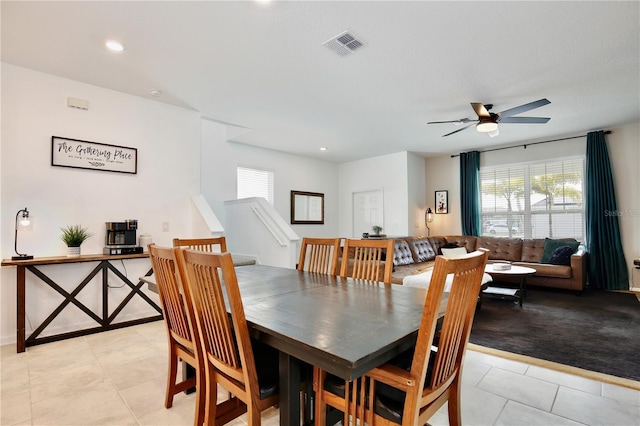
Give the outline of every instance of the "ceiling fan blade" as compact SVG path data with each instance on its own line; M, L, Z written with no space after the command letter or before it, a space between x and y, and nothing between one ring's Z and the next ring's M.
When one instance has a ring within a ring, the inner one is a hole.
M468 123L472 121L476 121L469 118L462 118L462 119L443 121L435 121L427 122L427 124L441 124L452 123L458 125Z
M474 126L474 124L473 123L466 126L449 133L442 136L443 137L445 137L456 133L466 129L472 126Z
M460 120L450 120L448 121L435 121L427 122L427 124L439 124L454 123L458 124L464 122Z
M519 114L537 108L541 107L550 103L548 99L544 98L539 100L525 104L509 109L503 111L497 114L502 118L504 118Z
M482 103L471 103L471 105L478 116L479 117L490 117L490 115L488 111Z
M514 123L527 124L543 124L548 122L551 119L547 117L506 117L504 118L500 117L497 121L500 123L509 123L516 124Z

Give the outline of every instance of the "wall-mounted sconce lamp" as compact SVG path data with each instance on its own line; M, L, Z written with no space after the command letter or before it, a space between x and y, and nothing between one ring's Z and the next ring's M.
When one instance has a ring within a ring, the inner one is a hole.
M433 212L431 208L429 207L428 207L425 213L425 225L429 234L426 236L430 236L430 228L428 224L432 222L433 220Z
M12 260L26 260L33 259L33 255L22 254L18 252L17 248L18 234L18 230L32 230L32 220L29 216L29 212L26 207L18 211L16 215L15 226L14 249L17 256L12 256Z

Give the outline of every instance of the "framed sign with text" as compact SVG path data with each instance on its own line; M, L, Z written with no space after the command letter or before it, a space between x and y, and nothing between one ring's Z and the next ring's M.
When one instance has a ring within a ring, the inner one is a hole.
M56 136L52 136L51 166L76 168L133 174L137 174L137 149L127 147L73 139L65 138Z

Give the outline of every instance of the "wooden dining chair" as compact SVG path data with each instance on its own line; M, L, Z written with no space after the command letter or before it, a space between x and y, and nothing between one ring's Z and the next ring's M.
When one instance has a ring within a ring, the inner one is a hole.
M227 252L226 239L225 237L213 237L209 238L197 238L187 239L173 238L173 247L187 247L196 250L208 252Z
M303 237L297 267L298 270L327 275L338 275L338 263L340 252L341 238L313 238ZM303 379L301 397L301 405L303 408L303 419L310 421L311 413L308 408L312 405L311 400L311 394L309 391L311 387L313 372L312 366L306 364L303 373Z
M393 239L382 240L372 239L346 239L342 252L342 257L340 273L340 277L348 277L373 281L380 281L386 283L390 283L393 269L394 243Z
M208 252L227 252L226 238L222 236L223 237L197 238L184 239L176 238L173 239L173 247L184 247L196 250ZM228 396L229 400L233 398L232 394L229 391Z
M200 392L204 379L204 371L199 366L201 356L198 355L199 345L195 341L195 334L185 305L179 277L176 265L174 249L162 247L151 244L148 249L156 282L168 339L168 369L165 402L165 408L172 408L174 395L194 387L196 388L195 425L202 425L204 418L204 392ZM194 377L177 382L177 375L178 363L182 360L192 366L196 373Z
M487 251L476 251L462 258L446 259L441 255L436 258L430 286L426 298L415 347L396 357L388 363L370 371L356 381L337 383L335 377L318 368L314 367L314 388L316 392L316 425L324 425L326 420L326 405L333 406L344 413L344 424L349 424L350 416L353 424L384 425L425 425L428 419L448 400L449 425L461 425L460 397L463 360L475 312L475 307L488 255ZM436 349L433 345L439 309L443 297L445 283L448 274L453 274L453 283L449 295Z
M331 275L338 275L338 261L340 249L341 238L311 238L303 237L297 267L298 270Z
M248 426L261 425L261 412L279 403L278 385L279 381L278 351L250 337L232 258L230 253L208 253L187 249L177 251L180 272L184 279L186 294L190 299L195 312L196 326L201 344L206 382L204 421L206 425L222 424L216 411L218 407L214 403L218 385L222 386L246 404ZM225 296L228 301L230 312L229 316L225 302Z

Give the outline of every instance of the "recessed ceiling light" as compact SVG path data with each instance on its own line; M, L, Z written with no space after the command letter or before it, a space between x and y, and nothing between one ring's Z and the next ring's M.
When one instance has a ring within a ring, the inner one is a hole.
M322 147L321 146L320 151L326 151L329 149L326 147Z
M160 97L162 94L163 93L159 90L152 89L154 90L150 90L150 94L155 97Z
M116 52L120 52L124 50L124 46L119 42L114 40L107 40L105 44L107 48L111 50Z

